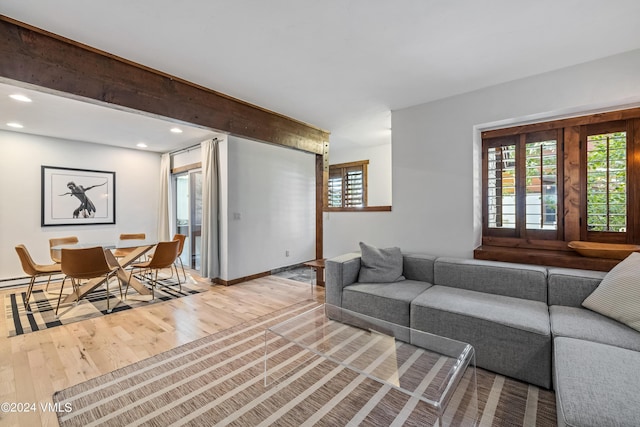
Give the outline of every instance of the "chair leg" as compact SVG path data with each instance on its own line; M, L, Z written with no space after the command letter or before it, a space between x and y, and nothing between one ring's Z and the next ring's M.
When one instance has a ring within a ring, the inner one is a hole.
M124 296L122 290L122 286L121 281L117 276L117 272L115 275L118 281L119 289L121 300L124 300Z
M106 276L106 281L107 301L107 313L111 313L113 311L110 307L110 298L109 283L111 279L112 279L114 275L112 273L108 273ZM119 279L118 278L118 283L120 287L120 291L121 297L122 299L122 290Z
M48 290L48 287L50 283L52 275L51 274L48 276L48 280L45 288L45 292L49 291Z
M151 288L152 292L152 300L156 299L155 298L155 290L157 279L158 273L158 269L155 270L155 275L152 276L152 284Z
M112 310L110 308L110 301L109 282L109 276L107 273L106 278L106 286L107 304L107 313L111 313Z
M33 287L35 282L36 277L35 275L31 277L30 283L28 287L26 298L24 305L25 306L25 310L30 313L30 310L28 306L29 305L30 295L31 297Z
M183 263L180 257L179 257L176 259L180 262L183 273L185 284L187 280L186 275L186 274ZM177 270L177 265L176 267L176 272Z
M131 279L133 276L135 271L135 267L132 267L131 270L129 278L127 282L127 283L124 295L126 296L128 293L128 291Z
M174 263L173 266L175 269L180 291L182 291L182 288L181 283L177 266Z
M65 277L61 285L60 293L58 299L55 314L57 318L58 315L59 305L60 305L62 293L64 288L65 283L67 278Z
M74 303L74 305L78 305L80 302L80 282L73 278L71 278L71 279L73 290L76 294L76 300Z

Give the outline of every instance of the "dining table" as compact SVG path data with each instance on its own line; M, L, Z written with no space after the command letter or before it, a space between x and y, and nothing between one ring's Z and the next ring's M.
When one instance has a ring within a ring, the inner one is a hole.
M97 243L85 243L65 244L52 247L52 251L61 251L61 249L66 249L83 248L100 246L105 249L105 256L109 265L118 266L117 276L123 286L127 286L127 283L141 295L147 295L151 296L151 291L139 280L135 276L131 276L126 272L125 268L137 260L156 246L157 241L145 239L146 240L119 240L115 242ZM104 283L105 283L106 277L99 277L88 281L80 286L78 293L73 292L68 295L62 300L61 304L78 301L86 295ZM131 249L127 255L119 259L114 256L113 251L116 249L126 249Z

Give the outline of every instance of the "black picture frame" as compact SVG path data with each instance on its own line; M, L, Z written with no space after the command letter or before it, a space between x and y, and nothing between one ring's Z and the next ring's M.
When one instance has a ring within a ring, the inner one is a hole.
M41 226L57 226L107 224L116 224L116 187L115 172L71 168L48 166L42 165L41 170Z

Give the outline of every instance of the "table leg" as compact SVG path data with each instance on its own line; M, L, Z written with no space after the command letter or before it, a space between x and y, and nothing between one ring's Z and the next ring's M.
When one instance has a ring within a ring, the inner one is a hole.
M131 276L123 269L132 263L143 255L154 246L146 246L144 247L138 247L120 261L121 268L118 270L117 275L123 287L127 287L127 283L141 295L151 295L150 290L134 276ZM107 260L110 264L115 265L112 263L118 263L114 255L109 250L106 254Z
M105 256L109 264L114 266L119 264L121 267L118 269L117 276L123 286L125 286L129 280L129 274L123 269L132 263L154 247L154 245L135 247L132 252L121 260L119 263L110 250L105 250ZM73 302L80 299L104 283L106 278L97 278L89 281L79 288L79 299L75 292L70 294L65 297L61 304ZM136 291L142 295L151 295L151 292L136 278L132 276L130 284Z
M104 283L106 279L103 277L90 280L86 283L79 287L79 293L78 291L79 296L76 295L76 292L73 292L65 297L60 304L70 303L76 301L80 299L92 291L96 288Z
M129 286L135 289L139 294L144 295L151 295L151 291L141 282L134 276L130 277L130 274L123 269L119 269L117 275L124 289L129 282Z

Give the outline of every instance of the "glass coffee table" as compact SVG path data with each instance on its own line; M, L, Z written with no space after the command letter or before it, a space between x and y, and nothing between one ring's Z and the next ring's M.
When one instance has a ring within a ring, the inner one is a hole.
M455 416L457 424L472 425L476 423L478 407L474 348L468 344L395 324L326 304L265 329L264 383L266 387L278 383L285 383L287 378L318 357L332 362L423 401L435 411L439 426L450 425ZM458 401L464 396L465 405L464 414L457 413L457 405L451 405L454 409L448 410L449 403L453 400L455 394Z

